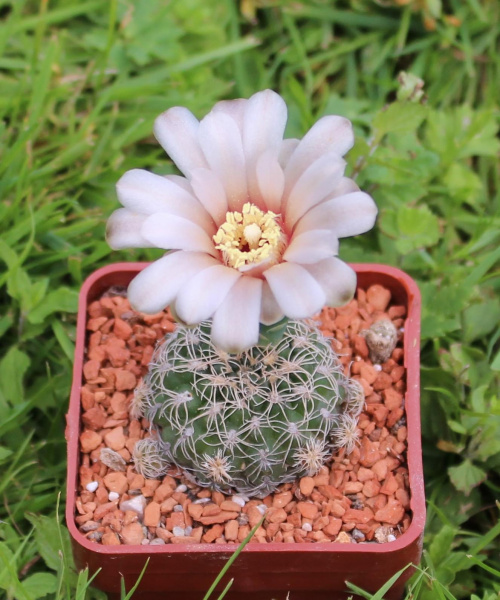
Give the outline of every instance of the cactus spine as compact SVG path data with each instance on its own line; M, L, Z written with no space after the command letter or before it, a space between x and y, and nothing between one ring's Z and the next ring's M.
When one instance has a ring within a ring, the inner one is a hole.
M210 338L210 324L205 322L194 328L180 326L157 347L144 383L136 392L134 407L148 419L152 426L152 436L139 443L134 454L137 467L142 473L161 475L170 463L182 468L188 477L200 485L222 490L234 489L241 493L262 496L272 492L281 484L305 475L315 475L334 447L346 446L349 451L356 440L356 424L364 399L360 385L344 376L342 366L330 343L315 327L300 321L287 321L277 342L264 343L238 355L227 354L214 346Z

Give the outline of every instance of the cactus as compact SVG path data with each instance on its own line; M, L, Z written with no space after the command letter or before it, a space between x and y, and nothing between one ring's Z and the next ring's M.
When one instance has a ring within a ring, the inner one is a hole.
M240 354L230 354L212 345L209 321L190 329L181 325L157 347L144 382L136 392L133 408L151 422L152 436L138 443L134 454L137 470L150 476L161 476L169 462L183 469L187 477L198 484L224 491L231 489L254 496L266 496L283 483L316 473L335 447L345 446L349 452L355 443L357 419L364 401L361 386L344 375L342 366L330 343L317 328L302 321L289 320L279 327L263 329L259 344Z

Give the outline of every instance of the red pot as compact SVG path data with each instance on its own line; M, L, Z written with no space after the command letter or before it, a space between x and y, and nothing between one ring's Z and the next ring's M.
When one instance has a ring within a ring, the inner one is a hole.
M383 544L287 544L283 543L249 544L234 563L229 573L235 579L227 600L285 600L289 591L291 600L333 600L347 597L345 581L350 581L373 593L398 571L410 563L419 564L425 520L425 506L420 433L419 369L420 293L415 283L408 275L393 267L371 264L358 264L353 267L358 275L358 286L365 288L377 282L390 289L396 303L407 305L404 344L404 363L407 370L407 388L405 403L408 434L407 457L411 499L412 522L408 530L395 541ZM105 267L92 274L83 285L80 296L72 391L67 421L68 460L66 520L71 536L75 561L78 568L89 566L91 574L101 569L92 584L109 593L109 598L119 598L120 578L122 574L129 590L135 582L149 557L149 566L133 599L153 599L200 600L235 549L237 544L217 545L213 544L148 546L102 546L89 541L78 530L74 518L79 460L80 402L86 333L87 306L111 286L125 286L147 263L121 263ZM401 598L405 582L412 572L408 568L385 597L391 599Z

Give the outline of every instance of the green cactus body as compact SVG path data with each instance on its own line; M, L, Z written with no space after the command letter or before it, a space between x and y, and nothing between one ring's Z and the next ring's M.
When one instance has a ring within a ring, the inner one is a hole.
M302 476L316 473L335 447L352 445L355 441L357 419L364 400L360 386L345 376L340 362L329 342L318 329L301 321L287 321L277 343L264 343L238 355L231 355L217 349L210 341L210 323L203 323L195 328L180 326L157 347L144 383L135 395L140 411L152 424L152 436L138 443L134 454L138 469L148 475L161 475L169 463L178 466L197 484L225 491L232 489L249 495L262 496L272 492L281 484Z

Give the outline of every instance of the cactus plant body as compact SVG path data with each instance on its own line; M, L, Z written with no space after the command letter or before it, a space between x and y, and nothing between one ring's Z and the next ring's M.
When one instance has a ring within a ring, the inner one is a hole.
M180 326L157 347L144 382L136 392L135 404L152 425L152 435L136 445L134 456L138 470L149 476L159 476L172 464L182 469L197 484L225 491L229 489L255 496L266 496L282 484L317 472L335 447L346 446L349 451L356 438L357 418L364 400L360 385L344 376L342 366L330 343L316 327L302 321L289 320L280 330L277 343L261 337L261 343L240 354L229 354L213 345L210 335L210 323L205 322L194 328Z

